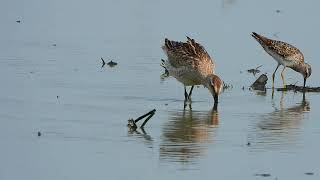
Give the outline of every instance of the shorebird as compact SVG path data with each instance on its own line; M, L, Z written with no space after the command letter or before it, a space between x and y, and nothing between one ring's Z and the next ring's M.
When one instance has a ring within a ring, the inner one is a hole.
M281 73L281 77L283 82L283 86L285 87L284 74L284 70L288 67L301 74L303 74L302 75L304 79L304 83L303 87L305 88L306 83L306 79L310 76L312 71L310 65L304 62L304 57L300 50L292 45L289 44L281 41L273 40L253 32L251 35L257 40L267 53L273 57L278 63L276 68L273 74L272 75L272 86L274 89L274 82L275 74L278 69L280 65L283 65L284 67Z
M174 77L180 82L184 85L184 89L185 103L191 100L192 91L195 85L204 85L204 87L208 88L214 99L214 103L217 104L218 102L218 96L222 90L223 84L221 80L214 72L215 66L211 58L203 46L198 43L193 39L187 37L187 42L180 42L168 40L166 37L165 43L162 47L168 58L168 61L162 60L161 66L165 68L169 75ZM186 90L186 86L192 86L188 95Z

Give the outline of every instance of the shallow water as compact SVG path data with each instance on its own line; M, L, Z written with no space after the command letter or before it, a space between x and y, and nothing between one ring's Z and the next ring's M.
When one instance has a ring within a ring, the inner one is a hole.
M73 0L48 2L33 0L24 2L14 1L4 1L0 7L0 20L3 25L0 31L0 80L2 84L0 98L0 179L126 179L130 178L149 179L197 178L206 179L319 179L320 170L318 152L320 148L320 130L318 121L320 96L316 93L307 93L275 92L273 98L271 88L264 92L248 91L248 86L257 78L245 70L262 65L260 70L270 76L277 63L264 52L249 34L254 31L295 44L304 53L306 61L312 65L313 73L306 83L311 86L319 86L318 39L315 35L320 31L318 2L266 1L247 1L233 0L197 2L171 1L150 2L145 0L133 1L99 1L81 2ZM213 99L204 87L194 88L192 109L183 110L183 86L172 78L161 80L162 68L158 65L165 56L160 48L165 37L176 40L184 40L186 35L194 38L204 45L217 64L216 71L226 83L234 86L223 93L217 110L213 110ZM126 126L128 118L136 118L154 108L158 109L155 115L147 124L144 131L129 132ZM303 83L301 76L291 70L286 70L286 83ZM101 68L101 58L118 62L118 66ZM282 86L279 73L276 79L276 86ZM314 175L306 175L310 171ZM39 130L42 136L37 136Z

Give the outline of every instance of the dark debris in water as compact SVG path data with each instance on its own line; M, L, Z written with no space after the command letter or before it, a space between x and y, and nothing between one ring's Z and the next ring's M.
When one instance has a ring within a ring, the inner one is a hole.
M303 174L307 175L314 175L314 173L312 172L307 172Z
M307 92L320 92L320 87L305 87L305 88L302 86L298 86L290 84L291 85L287 85L283 88L277 88L277 91L292 91Z
M145 114L139 117L135 120L132 119L132 118L128 120L128 122L127 127L128 127L130 131L135 131L137 128L138 127L136 123L142 119L146 117L147 117L145 121L144 121L140 127L141 128L143 129L145 125L154 114L155 114L156 110L157 109L154 109Z
M20 23L21 23L21 20L18 20L15 22Z
M107 64L109 67L113 67L117 65L118 65L118 63L111 60L111 62L110 60Z
M113 61L112 60L107 63L105 61L101 56L102 65L101 68L103 68L106 64L110 67L114 67L114 66L118 65L118 63Z
M228 84L224 82L223 83L223 90L228 90L233 88L233 85L232 84Z
M268 78L267 78L266 74L261 74L263 75L260 75L258 79L251 85L251 88L254 90L259 90L263 91L267 88L265 86L267 82Z
M259 68L263 66L261 65L253 69L248 69L247 72L250 73L252 73L255 77L256 74L260 73L260 72Z
M39 137L42 135L40 131L38 131L37 134L38 138Z
M105 65L106 64L103 58L101 56L102 64L101 68L103 68Z
M268 173L258 173L256 174L255 175L255 176L268 177L270 177L272 175Z

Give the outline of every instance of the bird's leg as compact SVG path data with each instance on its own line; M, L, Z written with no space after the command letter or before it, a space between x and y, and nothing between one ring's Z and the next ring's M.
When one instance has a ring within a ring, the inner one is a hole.
M281 73L281 77L283 82L283 88L285 88L286 87L284 77L284 72L286 67L285 65Z
M184 101L186 102L188 99L188 94L186 90L186 86L184 86L184 94L185 98Z
M191 98L191 97L194 86L192 86L189 92L188 99L190 102Z
M274 99L274 88L272 88L272 99Z
M272 88L274 88L274 82L275 74L280 65L281 64L278 64L273 74L272 75Z
M187 91L186 90L186 86L184 86L184 97L185 95L184 104L184 109L185 109L187 105L188 95Z

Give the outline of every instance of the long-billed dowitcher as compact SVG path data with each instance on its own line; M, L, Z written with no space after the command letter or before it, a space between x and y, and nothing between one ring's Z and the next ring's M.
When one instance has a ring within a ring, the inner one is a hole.
M166 69L170 76L174 77L180 82L184 85L184 89L185 101L190 100L192 92L194 85L203 85L208 88L214 99L214 104L218 103L218 96L222 90L223 84L221 80L214 72L215 66L211 58L203 46L198 43L193 39L187 37L187 42L182 42L172 41L165 38L165 43L162 47L168 58L167 61L162 60L162 66ZM192 86L188 95L186 90L186 86Z
M273 57L278 63L278 64L272 76L272 87L274 87L274 82L275 74L280 65L283 65L284 67L281 73L281 77L283 82L283 86L285 87L284 76L284 71L286 67L288 67L299 73L303 75L304 81L304 88L306 84L306 80L311 74L311 66L308 64L304 62L304 57L300 50L292 45L289 44L281 41L273 40L253 32L251 35L257 40L267 53Z

